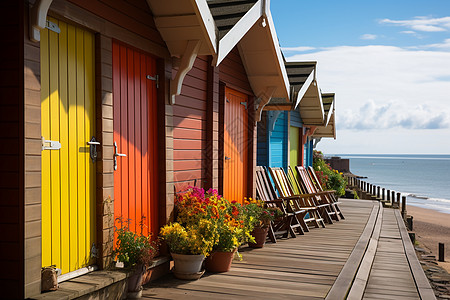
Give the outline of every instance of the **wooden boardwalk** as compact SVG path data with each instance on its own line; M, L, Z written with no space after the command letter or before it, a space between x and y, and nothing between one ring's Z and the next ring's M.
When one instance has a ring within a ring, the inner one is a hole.
M366 287L364 293L363 299L399 299L397 300L406 299L420 299L419 293L415 287L414 279L411 272L405 252L396 218L393 209L383 209L383 216L380 236L375 256Z
M281 240L275 244L269 243L262 249L242 248L243 261L235 261L230 272L218 274L206 274L199 281L184 281L175 279L171 274L146 286L143 293L143 299L250 299L344 299L351 289L350 299L420 299L404 250L400 231L393 211L380 208L379 202L342 199L341 207L346 219L323 228L313 229L305 235L292 239Z

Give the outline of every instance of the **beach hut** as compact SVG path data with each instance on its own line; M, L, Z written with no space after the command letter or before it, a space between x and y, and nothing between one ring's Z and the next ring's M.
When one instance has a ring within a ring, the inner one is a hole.
M121 225L118 219L131 219L130 228L145 234L156 233L159 227L169 221L173 213L174 192L194 183L206 188L216 188L227 197L238 200L255 194L254 171L256 164L256 123L263 108L272 98L290 99L289 85L267 0L248 1L233 6L229 1L133 0L90 1L74 0L37 0L33 1L3 1L0 5L8 19L1 26L5 33L1 71L2 136L4 161L0 170L3 197L0 240L1 262L12 272L7 279L0 281L3 296L12 299L35 297L41 293L41 267L54 265L61 270L60 281L110 265L115 226ZM168 262L160 266L168 270Z
M303 165L307 166L312 165L313 140L311 137L317 126L323 126L325 119L322 100L322 95L317 83L316 74L317 62L285 62L285 66L288 76L291 89L291 97L288 102L283 99L272 99L264 108L263 116L261 121L258 125L258 156L257 164L262 166L279 167L287 168L288 165Z

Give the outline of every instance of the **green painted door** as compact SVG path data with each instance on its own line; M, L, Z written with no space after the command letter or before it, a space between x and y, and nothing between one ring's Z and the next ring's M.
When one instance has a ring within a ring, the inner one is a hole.
M299 159L300 143L300 128L291 126L290 129L290 161L289 165L293 168L298 165L299 165Z

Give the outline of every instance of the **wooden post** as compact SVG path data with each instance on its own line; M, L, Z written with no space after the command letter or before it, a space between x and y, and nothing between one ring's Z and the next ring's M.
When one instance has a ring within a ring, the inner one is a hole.
M380 186L377 186L377 198L380 198Z
M438 257L439 257L438 261L442 262L446 261L444 259L444 252L445 254L444 247L444 243L440 243L438 244L439 246L438 253L439 253Z
M407 216L407 224L408 230L412 231L413 229L413 216L409 216L408 218Z
M390 201L390 190L387 190L387 201Z
M397 192L397 198L396 202L397 208L400 208L401 194L402 193Z
M406 196L403 196L402 198L401 209L401 213L403 220L405 220L406 212Z
M385 200L385 188L382 188L382 192L381 196L382 200Z
M392 195L391 202L393 205L395 202L395 191L391 191L392 194L391 197Z

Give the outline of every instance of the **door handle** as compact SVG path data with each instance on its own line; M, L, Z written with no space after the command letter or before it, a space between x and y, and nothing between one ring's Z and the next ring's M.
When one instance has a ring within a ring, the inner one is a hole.
M225 160L231 160L231 157L225 156Z
M90 146L90 156L92 160L92 161L94 164L97 158L97 146L101 145L100 144L100 142L96 141L95 137L93 136L89 142L86 143Z
M126 154L118 153L118 147L116 142L114 142L114 170L117 170L117 157L126 157Z

